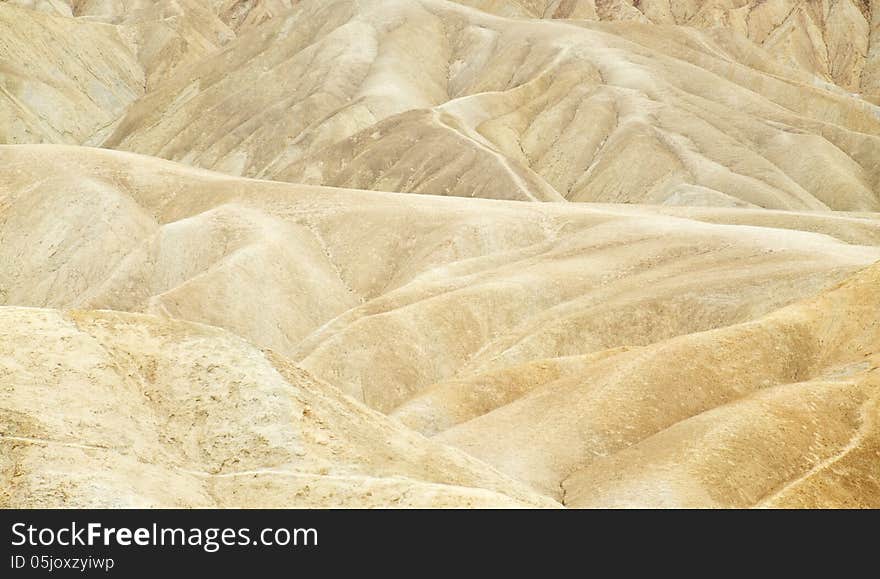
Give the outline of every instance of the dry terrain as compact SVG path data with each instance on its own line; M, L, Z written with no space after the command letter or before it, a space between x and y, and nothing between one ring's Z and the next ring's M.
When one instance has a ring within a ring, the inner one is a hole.
M880 508L880 0L0 0L0 507L519 507Z

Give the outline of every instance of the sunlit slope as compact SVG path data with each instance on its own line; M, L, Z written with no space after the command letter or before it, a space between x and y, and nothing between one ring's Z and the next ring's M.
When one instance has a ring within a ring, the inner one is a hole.
M440 0L380 0L321 2L306 0L229 42L223 50L161 84L138 101L103 145L163 157L229 173L343 187L506 199L594 201L766 207L784 209L878 210L879 108L831 83L817 82L812 74L780 62L770 53L730 29L673 28L651 24L570 22L500 17Z
M3 365L12 384L38 384L41 371L69 380L55 395L80 387L95 371L73 372L73 352L84 352L100 327L126 327L105 340L126 349L115 360L185 351L199 361L186 385L243 367L236 354L213 345L203 359L188 334L221 335L252 354L271 347L273 368L295 364L342 401L348 396L395 417L401 433L408 427L459 448L545 495L571 506L636 506L867 505L871 504L876 330L876 266L855 274L880 259L880 216L873 214L574 204L540 204L332 189L234 178L152 158L98 149L52 146L0 147L0 299L10 306L123 310L190 320L229 330L243 338L161 318L4 309L11 355L32 357L28 371L16 357ZM413 495L386 478L396 474L427 483L482 488L529 504L528 492L457 479L424 477L390 469L347 472L304 503L379 504L404 495L417 504L508 504L496 494L430 487ZM188 490L176 498L166 494L170 465L188 464L177 453L124 504L276 504L265 488L288 498L286 482L240 487L236 474L215 480L225 490L208 492L206 472L228 472L208 458L178 483ZM31 453L57 446L40 440L62 440L63 453L89 451L87 438L73 439L69 424L50 433L16 435ZM113 464L69 467L74 478L101 471L117 485L137 468L114 454ZM142 360L133 379L124 365L107 369L103 387L134 379L154 362ZM186 393L179 411L196 412L205 397ZM734 465L750 482L735 488L723 464ZM98 496L77 490L70 504L94 504ZM382 487L373 503L351 488ZM36 354L36 343L61 357L51 364ZM246 430L253 419L235 414L226 422ZM32 455L33 465L62 459L54 455ZM40 420L73 420L79 409ZM15 410L16 420L33 420L32 410ZM851 490L830 492L829 476ZM810 297L850 276L854 276L821 297ZM67 335L71 323L90 336ZM171 373L162 388L171 388L180 375ZM258 468L272 470L281 464L274 458ZM176 369L185 363L172 357L163 362ZM142 421L139 405L125 416ZM143 336L162 334L154 348Z
M537 379L543 382L510 403L442 432L437 439L460 447L573 506L742 507L759 505L814 507L877 507L880 494L878 418L880 323L877 306L880 301L880 266L873 265L828 292L744 324L681 337L642 348L608 353L596 360L550 361L547 365L576 369ZM454 396L454 384L445 389Z
M551 502L461 453L416 434L357 403L272 352L263 351L220 329L171 320L109 312L77 312L0 307L0 507L340 507L344 506L473 507L556 506Z
M377 408L389 411L438 381L553 357L582 355L620 346L642 346L679 335L746 321L807 296L880 258L880 223L873 215L776 213L747 210L701 210L696 218L659 213L650 208L499 202L340 190L236 179L146 157L93 149L34 146L0 148L6 174L0 199L3 221L0 230L0 296L7 305L102 308L162 314L220 326L300 361L307 369Z
M129 39L115 27L103 24L75 20L0 4L0 143L52 143L75 144L103 140L114 123L135 99L144 93L144 73Z
M703 29L725 27L759 44L784 64L801 69L821 79L835 83L851 91L880 96L876 40L880 21L880 5L874 0L777 0L769 2L762 0L457 0L462 4L476 7L496 14L529 18L574 19L649 23L659 25L677 25Z
M444 0L367 0L240 2L130 2L42 3L35 10L2 4L0 23L9 29L0 48L4 142L90 144L138 152L237 175L350 188L513 200L612 202L818 210L876 211L880 208L877 157L880 153L880 109L874 104L868 10L849 2L777 3L722 5L640 3L640 11L624 2L597 7L597 19L559 19L565 7L528 5L525 14L496 9L495 14ZM543 18L551 8L557 18Z
M217 52L237 34L288 8L290 3L284 0L249 5L245 10L235 1L216 6L209 0L126 0L46 1L15 0L0 3L0 143L26 143L101 144L134 101L175 73Z

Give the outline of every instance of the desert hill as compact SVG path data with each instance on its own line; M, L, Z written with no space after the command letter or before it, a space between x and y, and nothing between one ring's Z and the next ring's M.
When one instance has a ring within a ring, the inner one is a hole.
M3 360L0 452L0 507L92 506L115 507L310 506L402 506L418 507L555 506L552 502L455 450L424 438L363 407L270 352L260 351L241 339L214 328L170 320L108 312L77 312L1 307ZM46 407L67 409L65 414L41 412Z
M0 0L0 503L0 507L39 506L250 507L880 507L880 96L876 39L880 9L873 0L708 0Z
M85 3L72 18L0 4L0 20L21 38L0 52L13 78L4 95L6 142L87 144L144 153L236 175L339 187L503 199L760 207L778 209L877 211L878 107L854 83L873 74L863 57L869 42L849 44L833 38L867 27L864 14L847 0L820 12L800 6L792 13L810 13L779 25L777 11L764 2L740 16L759 29L821 30L823 39L847 62L806 68L795 58L780 60L781 48L725 23L734 16L711 18L641 6L652 19L560 20L501 16L443 0L338 0L254 5L233 24L221 5L190 0L191 4ZM33 62L63 62L51 72L33 69ZM68 46L49 44L40 34L63 38ZM169 29L161 35L153 30L157 22ZM707 24L672 27L692 20Z
M763 506L880 507L880 486L876 477L880 372L880 322L876 305L880 302L880 267L873 266L817 298L801 302L750 322L687 336L581 363L571 375L564 372L503 406L470 421L454 426L437 437L528 481L571 506L734 507ZM440 387L435 388L431 402L446 408L438 398L456 390Z
M497 14L522 17L603 21L620 21L707 28L724 27L744 36L767 49L782 62L800 68L854 91L877 95L877 48L872 45L877 33L877 3L873 0L772 0L544 0L468 0L460 2Z
M296 367L369 416L368 405L447 445L456 446L547 497L572 506L618 506L638 503L665 506L748 506L796 475L821 480L827 462L873 414L877 285L875 263L880 259L880 219L870 214L773 212L748 209L691 209L501 202L331 189L235 178L137 155L77 147L15 146L0 148L7 179L1 192L0 280L7 305L143 312L160 318L122 317L133 326L161 324L168 316L228 329L273 353L284 367ZM799 438L795 461L765 477L750 494L731 496L696 474L733 455L738 468L765 468L776 447L751 446L755 432L821 423L828 412L835 429ZM111 313L64 314L11 308L5 337L16 344L32 316L64 326L71 316L112 317ZM713 442L711 455L679 459L717 416L732 423ZM611 463L634 488L676 484L676 495L655 498L597 478ZM870 504L873 494L860 491L837 498L812 490L815 504ZM807 399L811 410L789 419L746 420L739 416L780 412ZM239 354L213 349L215 360L199 367L241 368ZM654 444L667 444L672 463L642 468ZM19 398L31 395L10 375L15 415L32 414ZM521 503L538 500L504 485L490 489ZM869 484L871 471L859 463L853 484ZM277 463L264 457L244 470L277 469ZM174 331L150 351L163 353L174 347ZM173 375L154 382L159 391L178 388ZM433 484L486 488L485 484L426 479ZM438 504L456 504L462 491L450 490ZM848 277L842 286L816 299L809 296ZM870 435L850 453L871 452ZM61 329L32 330L32 339ZM106 348L125 338L109 333ZM206 445L219 434L199 434ZM249 445L241 433L236 452ZM66 214L63 228L53 215Z

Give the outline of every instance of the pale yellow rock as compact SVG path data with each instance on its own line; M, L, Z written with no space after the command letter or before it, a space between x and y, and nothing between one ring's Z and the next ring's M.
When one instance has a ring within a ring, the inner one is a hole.
M660 25L678 25L699 28L726 27L765 47L780 62L803 70L855 92L878 94L877 76L878 70L872 42L877 34L876 0L735 0L457 0L462 4L504 16L612 21L642 22Z
M610 507L739 507L762 505L873 507L880 505L880 477L876 471L878 401L880 381L880 316L880 263L861 272L826 293L746 323L669 340L599 360L592 367L535 390L511 404L441 433L438 440L456 445L573 506Z
M876 156L880 108L830 83L817 83L815 75L785 65L732 30L677 29L635 23L594 25L494 17L439 1L402 2L397 0L324 3L305 0L291 11L236 39L221 54L154 90L135 105L105 145L164 157L236 174L334 186L501 199L681 203L683 190L692 192L687 204L750 204L768 208L878 210Z
M272 348L375 408L388 412L437 381L552 357L582 355L622 346L641 346L672 337L749 320L811 294L880 258L880 220L856 215L779 213L729 209L702 212L698 220L675 216L676 210L572 204L532 204L363 192L241 180L135 155L77 147L0 147L8 178L0 199L7 207L0 237L0 280L7 304L62 308L79 307L136 311L183 318L226 328L262 346ZM53 215L67 214L62 228Z
M552 502L459 452L419 436L357 403L273 353L264 352L225 331L189 323L109 312L59 311L0 307L0 481L0 506L181 507L231 506L310 507L347 506L476 506L480 507L555 506Z
M118 28L100 23L86 22L0 4L0 143L55 143L78 144L101 141L110 132L114 122L123 115L129 105L144 93L144 72L137 60L134 47Z
M601 2L595 8L598 19L562 19L573 3L521 3L516 11L491 2L470 6L439 0L355 0L283 2L128 2L78 2L74 17L49 16L39 11L0 5L0 14L15 19L17 54L0 55L0 64L15 68L5 84L5 142L84 143L144 153L236 175L342 187L487 198L551 201L556 200L867 211L880 210L878 167L880 115L872 79L869 13L849 0L831 3L744 3L733 9L726 3ZM68 39L111 36L129 60L123 79L83 78L78 68L83 60L105 75L107 54ZM128 91L100 110L66 104L77 90L92 96L119 93L122 82ZM23 62L59 62L58 72L75 80L72 91ZM69 57L46 51L40 35L67 38Z
M865 0L0 0L0 507L449 507L880 508L880 96L877 53L880 4Z

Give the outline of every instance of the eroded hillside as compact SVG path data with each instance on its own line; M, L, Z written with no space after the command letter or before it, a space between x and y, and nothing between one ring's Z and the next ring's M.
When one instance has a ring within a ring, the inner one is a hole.
M0 7L0 506L772 507L880 507L880 130L874 1L624 0L246 0L7 0Z
M842 8L851 2L788 11L790 34L816 32L829 45L810 50L841 56L847 62L809 67L762 36L781 34L778 11L769 4L698 15L642 3L639 21L599 22L505 17L442 0L305 1L256 6L235 20L222 7L192 0L188 3L83 4L74 19L0 4L0 18L17 37L0 54L10 70L4 101L8 143L57 142L98 145L157 156L237 175L339 187L503 199L759 207L779 209L877 210L878 107L852 84L872 75L867 64L869 34L861 44L834 39L865 27L868 11ZM49 74L33 69L33 62L64 63ZM729 12L739 15L761 33L732 25ZM40 38L41 34L63 39L67 46ZM798 47L804 43L789 39L777 42ZM668 22L691 24L673 29Z

